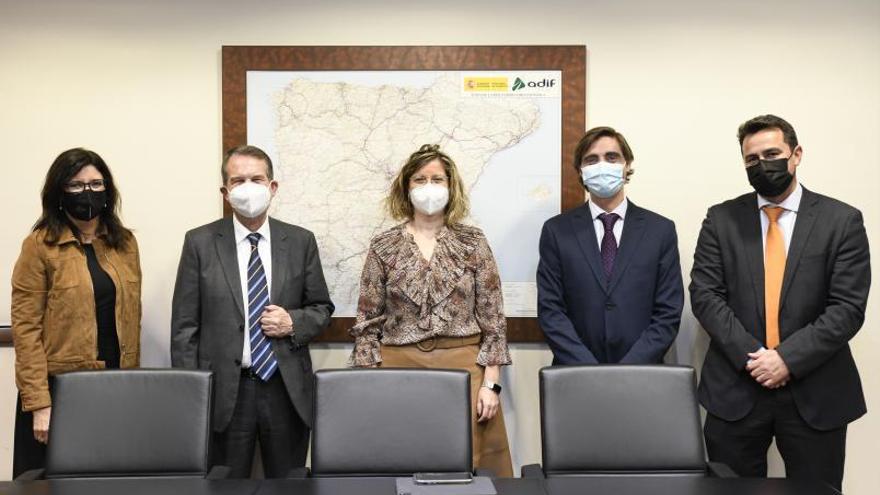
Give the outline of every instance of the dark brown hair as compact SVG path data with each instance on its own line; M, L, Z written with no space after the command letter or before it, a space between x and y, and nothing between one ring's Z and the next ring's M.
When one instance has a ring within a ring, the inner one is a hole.
M221 175L224 186L228 180L227 165L229 160L234 156L247 156L259 159L265 162L267 166L267 176L269 180L274 180L274 174L273 165L269 156L262 150L256 146L246 145L240 145L229 150L225 153L221 167Z
M792 152L798 145L798 140L794 128L785 120L777 116L770 114L755 117L745 122L739 127L737 135L741 151L745 138L756 133L766 129L777 129L781 130L783 134L784 142L789 146Z
M119 219L120 199L111 172L102 158L95 152L81 148L74 148L63 152L56 158L47 173L41 195L42 213L32 229L36 230L44 229L46 233L44 240L47 244L56 244L65 228L69 228L76 237L80 238L80 231L68 217L61 205L67 183L86 166L94 166L101 174L105 183L106 199L106 206L99 215L100 229L103 238L108 245L114 249L119 248L131 234L130 230L124 227Z
M604 137L610 137L614 139L618 142L627 165L631 165L634 160L634 155L624 136L613 128L605 126L593 128L587 131L578 144L574 154L573 165L580 175L583 158L593 144L600 139ZM633 168L629 168L626 174L626 182L629 182L629 178L634 172Z

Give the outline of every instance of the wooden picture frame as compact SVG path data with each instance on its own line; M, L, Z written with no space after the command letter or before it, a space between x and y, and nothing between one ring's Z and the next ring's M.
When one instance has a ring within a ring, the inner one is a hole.
M247 99L246 76L248 71L403 71L407 70L492 71L534 70L561 71L562 79L561 206L562 211L583 205L584 191L577 173L571 162L573 152L585 129L586 103L586 46L567 46L223 46L222 51L222 139L224 151L247 141ZM543 335L535 318L507 318L509 342L544 342ZM324 342L352 342L347 330L354 324L354 318L336 316L319 341ZM232 214L225 203L224 214Z

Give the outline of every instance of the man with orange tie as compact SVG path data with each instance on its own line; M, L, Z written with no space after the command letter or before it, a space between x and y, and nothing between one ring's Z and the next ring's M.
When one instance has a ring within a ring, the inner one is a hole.
M693 312L711 338L702 371L698 397L708 413L704 429L709 459L726 463L742 476L763 478L767 472L766 452L774 436L789 478L820 479L840 490L843 476L847 425L867 412L860 380L848 343L863 324L870 283L870 259L868 242L860 210L802 187L795 176L804 152L790 123L773 115L763 115L745 122L739 129L738 136L748 178L756 191L711 207L703 223L695 254L690 291Z

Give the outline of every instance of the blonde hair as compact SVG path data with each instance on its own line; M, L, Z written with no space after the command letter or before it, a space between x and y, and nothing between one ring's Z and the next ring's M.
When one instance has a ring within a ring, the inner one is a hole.
M444 167L448 179L449 199L444 211L444 217L446 225L452 225L460 223L469 215L469 202L464 189L463 183L454 161L447 155L440 150L439 145L423 144L416 152L412 153L393 181L385 201L388 213L396 220L409 220L413 218L414 210L409 197L409 184L411 177L423 167L434 160L439 160Z

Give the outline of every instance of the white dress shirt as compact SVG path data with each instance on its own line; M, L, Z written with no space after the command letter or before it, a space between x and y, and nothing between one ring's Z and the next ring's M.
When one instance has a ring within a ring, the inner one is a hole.
M600 214L607 213L602 209L590 201L588 204L593 220L594 227L598 245L601 252L602 239L603 239L605 232L604 222L599 218ZM620 217L615 223L612 230L617 244L619 246L623 229L623 226L628 205L628 199L626 197L611 213L615 213Z
M778 220L783 236L786 253L788 253L800 203L802 198L803 190L802 186L798 183L794 191L784 200L780 204L773 203L759 194L757 196L757 200L762 231L762 240L763 250L766 257L766 240L769 223L769 218L762 208L767 205L772 206L779 206L784 210L780 215Z
M248 291L248 282L247 269L251 254L251 244L247 237L251 232L233 215L234 234L236 245L243 300L243 313L245 317L245 329L243 337L243 349L241 363L241 368L251 368L251 357L249 323L247 319L249 302L247 297ZM267 291L271 294L272 273L271 246L271 239L268 218L256 232L261 235L258 245L258 252L265 271L267 283Z

